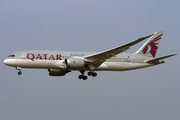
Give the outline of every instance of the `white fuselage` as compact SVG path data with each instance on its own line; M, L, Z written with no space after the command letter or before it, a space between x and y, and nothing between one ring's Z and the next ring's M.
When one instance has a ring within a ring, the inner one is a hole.
M86 55L93 54L91 53L70 52L62 52L44 51L21 51L23 52L14 53L15 57L7 58L4 62L5 64L13 67L28 68L48 69L58 69L67 70L66 65L65 67L64 60L65 58L76 57L82 58ZM147 67L152 66L155 64L150 64L143 61L150 59L149 57L144 57L136 55L124 54L119 54L107 60L97 68L94 70L99 71L123 71L130 70ZM76 70L90 70L86 67ZM76 69L71 69L74 70Z

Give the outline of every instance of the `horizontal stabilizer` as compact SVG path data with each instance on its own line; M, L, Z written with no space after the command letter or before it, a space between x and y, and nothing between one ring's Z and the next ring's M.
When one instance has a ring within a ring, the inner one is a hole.
M177 55L178 54L173 54L169 55L161 57L148 60L144 61L145 62L149 63L150 62L155 62L163 59Z

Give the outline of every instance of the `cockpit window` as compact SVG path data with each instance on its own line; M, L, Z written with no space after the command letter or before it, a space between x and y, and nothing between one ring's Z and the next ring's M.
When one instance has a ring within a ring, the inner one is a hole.
M15 57L15 55L10 55L7 57Z

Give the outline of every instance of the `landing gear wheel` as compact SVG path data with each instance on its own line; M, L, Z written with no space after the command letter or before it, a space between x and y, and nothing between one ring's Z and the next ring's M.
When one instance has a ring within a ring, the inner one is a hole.
M82 75L79 75L78 78L81 79L85 76Z
M88 76L96 77L97 75L97 73L92 71L90 71L89 73L88 71Z
M92 72L88 72L88 76L91 76L93 73Z
M87 76L83 76L83 80L87 80Z
M19 70L18 75L21 75L23 73L20 71Z
M97 73L95 71L92 75L92 77L96 77L97 75Z

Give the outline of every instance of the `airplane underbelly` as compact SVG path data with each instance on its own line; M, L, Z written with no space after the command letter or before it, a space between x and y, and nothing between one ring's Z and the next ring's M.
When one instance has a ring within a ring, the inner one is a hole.
M121 71L125 70L126 66L125 68L125 63L123 62L109 62L111 63L107 63L108 68L112 71Z
M104 67L102 65L98 68L98 70L113 71L123 71L137 69L151 66L153 65L146 63L138 63L124 62L106 62L104 63L105 65L104 66L106 65L106 67Z
M100 67L99 65L98 70L102 70L113 71L123 71L125 69L124 66L124 62L107 62L103 63Z

